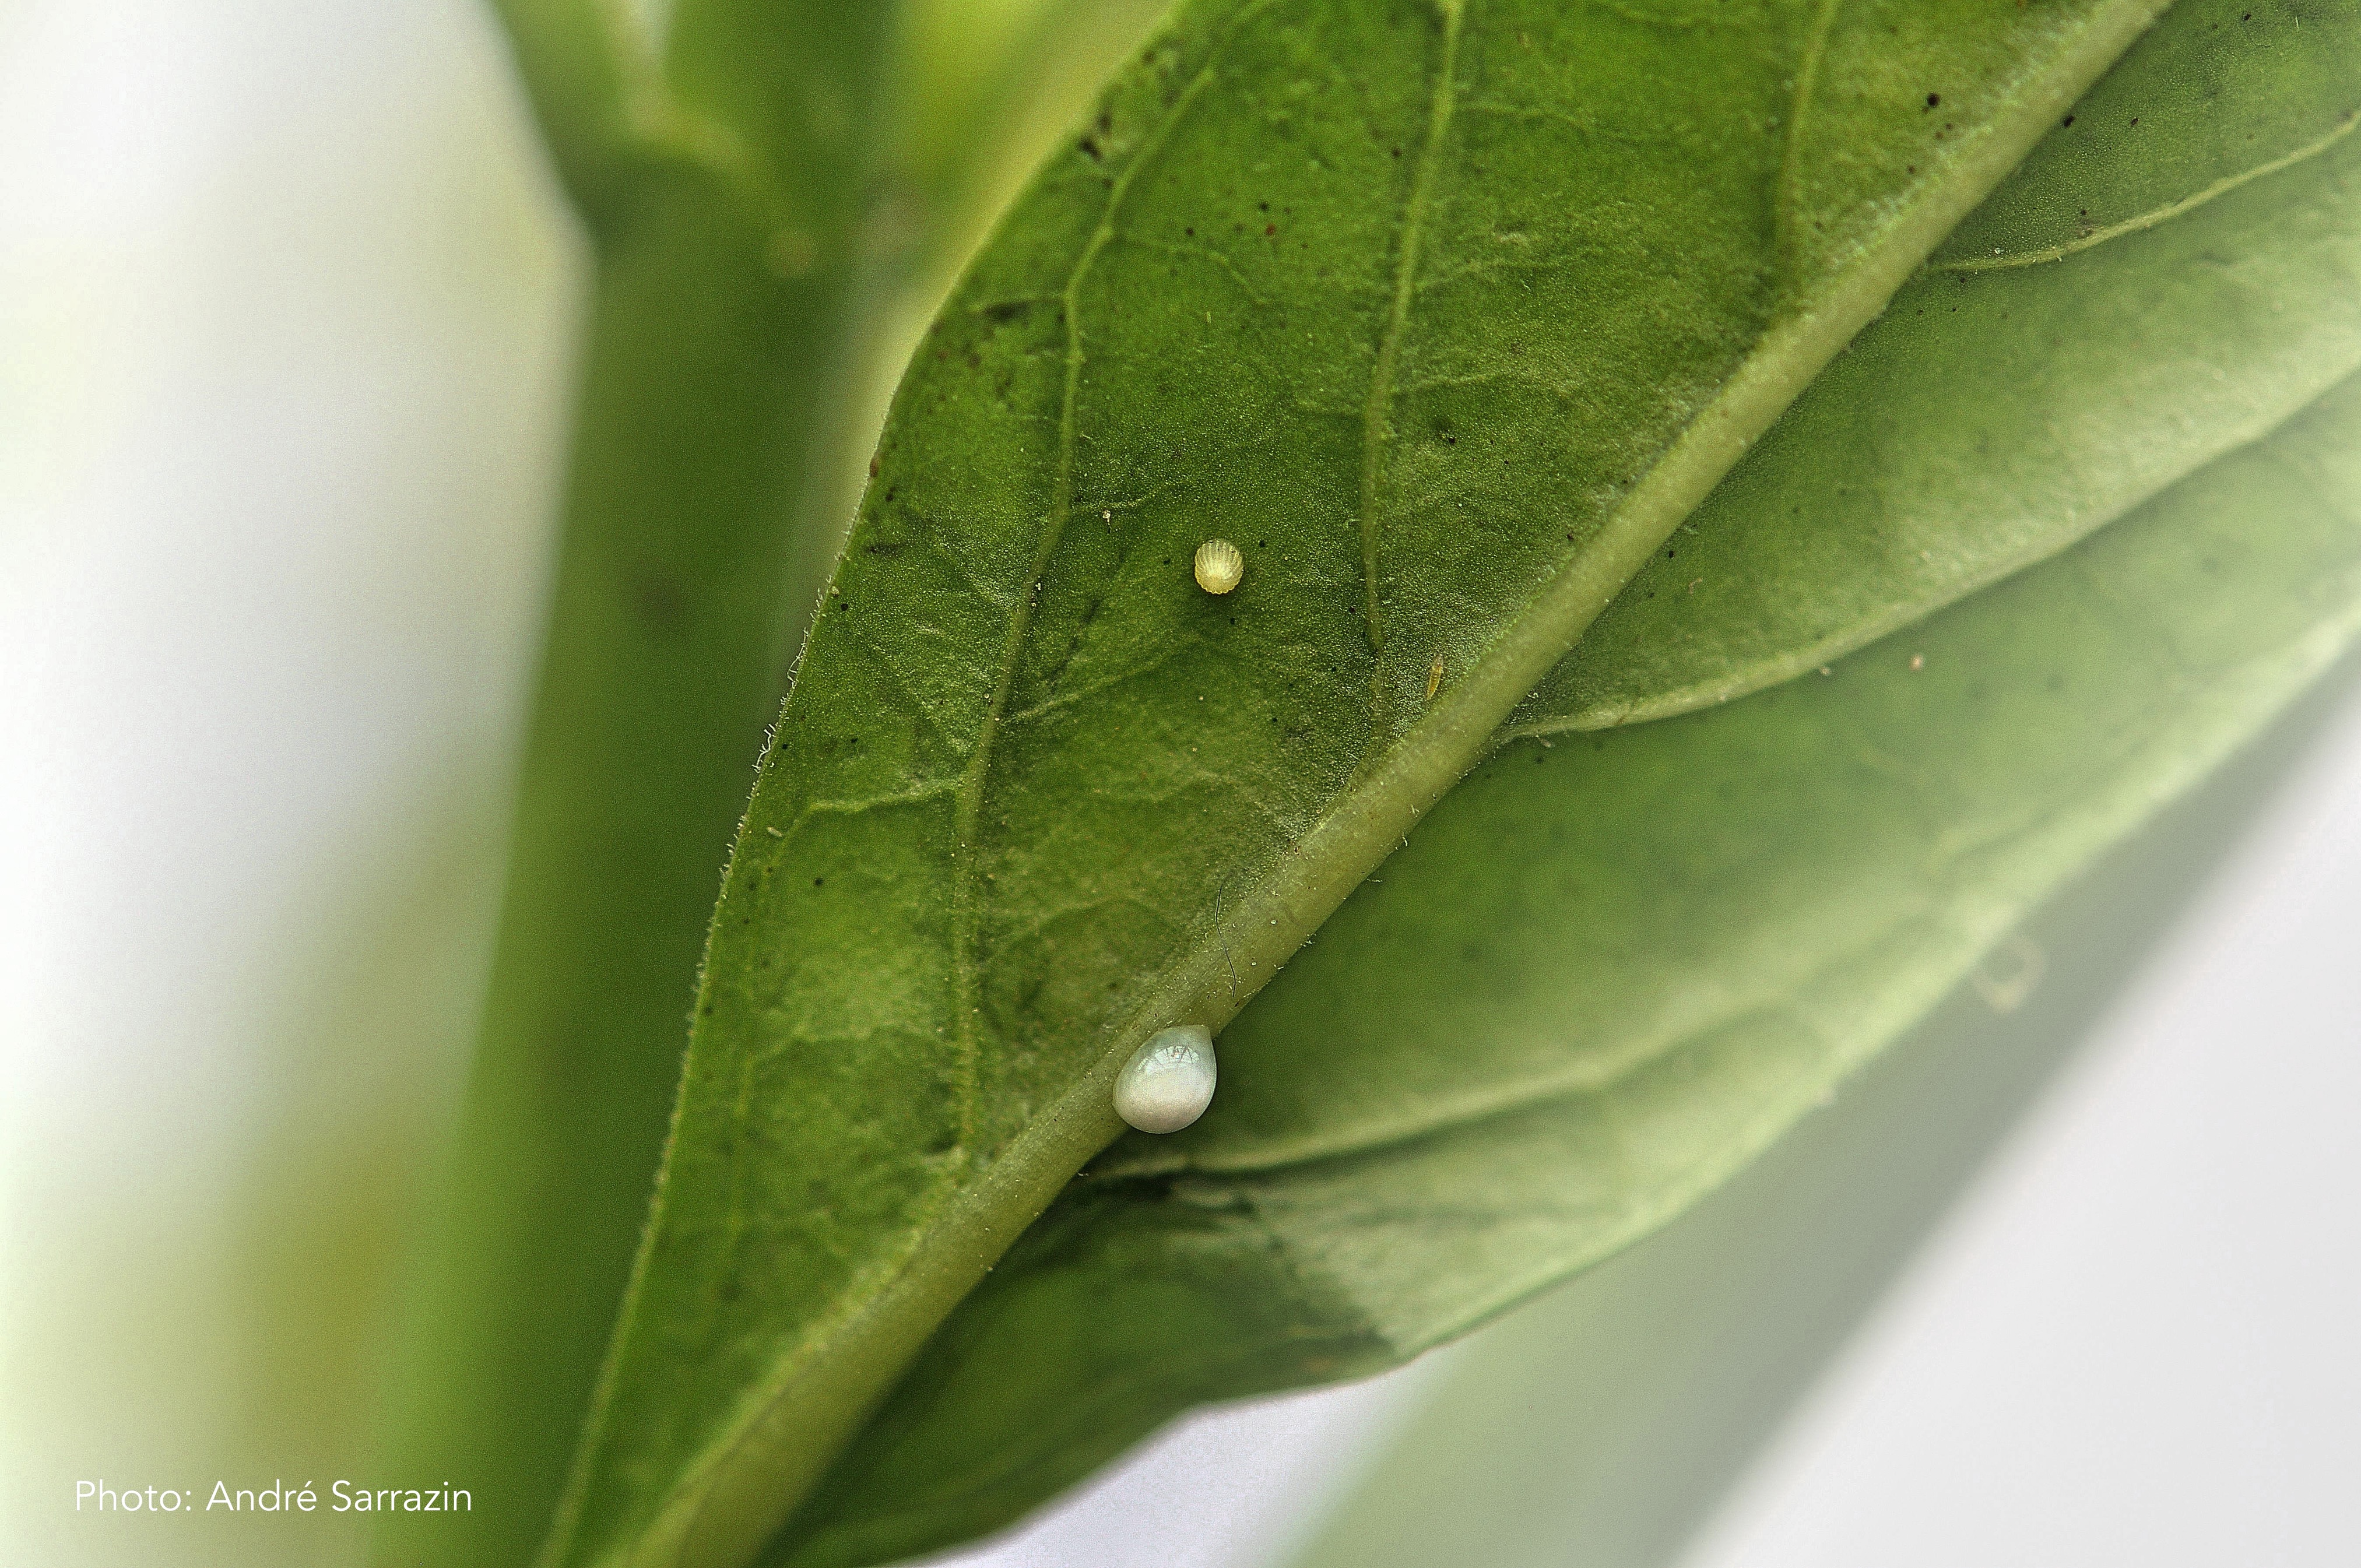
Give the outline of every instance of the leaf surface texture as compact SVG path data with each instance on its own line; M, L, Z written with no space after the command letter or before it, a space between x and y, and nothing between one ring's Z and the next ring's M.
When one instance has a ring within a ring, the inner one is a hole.
M1571 730L1711 703L1875 636L2046 555L2286 420L2352 368L2309 338L2280 347L2295 384L2242 384L2239 411L2157 405L2136 354L2095 354L2087 384L2172 452L2131 473L2092 459L2086 432L1994 408L1982 441L2048 437L2013 477L1914 434L2009 378L1978 356L2002 315L2033 311L2054 278L2140 256L2337 163L2335 148L2054 264L1920 271L1938 245L2059 245L2055 199L1973 210L2143 30L2157 7L2127 4L1428 5L1229 3L1185 6L1004 222L917 352L733 857L713 931L666 1175L552 1563L741 1563L819 1486L787 1537L819 1562L920 1547L998 1520L1171 1409L1226 1387L1333 1376L1417 1349L1673 1211L1711 1169L1631 1157L1620 1194L1582 1196L1578 1161L1534 1200L1566 1233L1544 1246L1502 1213L1455 1230L1371 1176L1319 1187L1354 1157L1406 1172L1406 1151L1670 1060L1776 1075L1769 1047L1683 1055L1686 962L1732 961L1716 984L1780 993L1745 965L1779 943L1767 921L1723 952L1643 951L1661 926L1633 849L1625 888L1532 862L1581 823L1608 823L1648 735L1712 729L1740 708L1631 731L1582 774L1571 742L1515 741L1455 793L1403 860L1471 814L1492 825L1479 870L1560 890L1531 925L1598 959L1642 955L1620 983L1635 1009L1571 1051L1565 1019L1593 1005L1565 972L1528 987L1519 1025L1473 1018L1439 1051L1414 1008L1356 1043L1332 1001L1290 1003L1332 929L1224 1039L1223 1098L1180 1146L1117 1151L952 1323L873 1422L876 1400L1016 1236L1116 1132L1106 1081L1139 1038L1173 1022L1226 1023L1503 733ZM948 1400L944 1352L1061 1245L1122 1246L1131 1209L1177 1221L1144 1245L1257 1281L1226 1303L1253 1365L1110 1374L1086 1340L1131 1350L1132 1303L1036 1348L1088 1381L1033 1376L997 1340L972 1370L1018 1413L1057 1398L1104 1418L1038 1428L1039 1450L972 1468L835 1458L843 1446L1016 1433ZM1392 1301L1235 1190L1286 1171L1306 1226L1350 1235L1354 1191L1433 1240L1423 1251L1365 1227ZM1726 533L1734 598L1651 625L1684 543ZM1763 808L1720 763L1730 855L1773 866ZM1717 1098L1682 1135L1734 1161L1778 1123L1772 1112L1734 1129ZM1220 599L1194 587L1189 557L1213 535L1245 553L1245 583ZM1565 1150L1498 1144L1490 1183L1528 1187ZM1951 354L1968 369L1943 393L1894 400L1914 358ZM1484 1002L1499 978L1446 971L1434 998L1447 1014ZM1802 578L1776 577L1804 539L1850 541ZM1368 993L1401 1000L1418 970L1389 951ZM1847 1060L1907 1006L1862 1003ZM1877 992L1917 995L1941 963L1912 960ZM1709 846L1676 847L1651 875L1710 870ZM2314 270L2350 281L2350 256L2324 236ZM1468 894L1496 943L1527 933ZM2054 359L2055 319L2013 329ZM1418 1091L1382 1080L1415 1055ZM1778 510L1816 488L1817 516Z
M1224 1091L1197 1128L1111 1150L952 1317L800 1516L778 1560L810 1566L883 1561L999 1526L1189 1405L1391 1365L1647 1233L1743 1164L1976 967L2027 909L2234 749L2351 641L2361 596L2361 138L2342 135L2361 98L2361 9L2265 12L2228 46L2220 32L2248 7L2183 5L2099 84L1736 468L1503 729L1500 746L1222 1036ZM1960 269L1955 259L2043 255L2137 214L2171 214L2040 263ZM1688 715L1614 730L1631 713Z

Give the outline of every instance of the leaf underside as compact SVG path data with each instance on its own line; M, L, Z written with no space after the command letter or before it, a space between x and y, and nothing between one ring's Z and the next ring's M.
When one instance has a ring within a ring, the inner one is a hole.
M1972 217L1966 214L2147 20L2133 5L1415 5L1367 3L1190 5L1004 224L918 352L730 866L708 962L664 1186L553 1562L742 1562L812 1492L769 1555L801 1563L872 1562L990 1529L1191 1401L1366 1371L1415 1353L1659 1223L1747 1157L1948 987L2029 903L2221 754L2342 643L2354 586L2336 439L2356 364L2353 7L2180 7ZM1223 1036L1223 1094L1198 1129L1114 1149L969 1297L1018 1232L1115 1133L1104 1080L1141 1036L1170 1022L1224 1023L1318 927L1320 937ZM1246 582L1224 599L1192 587L1188 555L1213 534L1245 552ZM1370 885L1320 922L1456 777L1491 752ZM1773 685L1912 623L1916 669L1889 641L1803 681ZM1820 379L1700 507L1697 502L1817 373Z
M1742 1166L1967 975L2032 905L2195 780L2294 696L2361 630L2361 6L2271 14L2225 49L2218 25L2250 6L2178 9L2087 97L1727 479L1505 729L1502 744L1222 1036L1223 1096L1199 1126L1170 1139L1130 1138L1097 1162L952 1317L822 1486L774 1559L802 1568L885 1561L1003 1525L1190 1404L1350 1376L1400 1362L1653 1230ZM1708 712L1592 734L1625 707ZM2066 257L1961 270L1955 261L2034 257L2116 227ZM1719 707L1802 665L1805 678Z

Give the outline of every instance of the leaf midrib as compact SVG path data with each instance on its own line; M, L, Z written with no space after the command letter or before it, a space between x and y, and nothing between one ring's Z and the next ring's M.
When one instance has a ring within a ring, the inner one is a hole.
M2170 0L2113 0L2099 6L2046 69L2025 79L1951 166L1947 185L1922 185L1883 235L1819 291L1763 334L1741 365L1587 543L1506 620L1491 647L1314 825L1270 876L1237 901L1123 1018L1106 1027L1101 1055L973 1179L943 1197L871 1293L856 1294L828 1328L802 1336L744 1398L728 1431L687 1468L643 1534L600 1555L599 1562L649 1567L738 1564L811 1484L881 1391L867 1368L901 1365L1083 1164L1123 1130L1111 1104L1114 1076L1143 1038L1174 1021L1202 1022L1218 1032L1483 753L1504 720L1715 484L2081 93L2168 7ZM1071 359L1060 447L1070 441L1076 364ZM1011 690L1013 657L997 679L995 716ZM565 1561L568 1543L560 1534L546 1560ZM1104 216L1083 255L1104 247ZM1267 7L1266 0L1232 18L1235 27ZM1027 624L1030 585L1016 623ZM1071 490L1071 448L1060 465ZM790 1441L801 1457L780 1461Z

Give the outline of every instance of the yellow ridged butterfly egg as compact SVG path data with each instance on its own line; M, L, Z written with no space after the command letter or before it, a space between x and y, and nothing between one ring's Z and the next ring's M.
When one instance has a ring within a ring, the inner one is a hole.
M1198 585L1210 595L1224 595L1235 589L1242 579L1244 565L1243 557L1237 547L1225 539L1213 538L1202 543L1196 551L1193 560L1193 573Z
M1197 1121L1211 1102L1216 1084L1216 1065L1211 1032L1202 1025L1191 1025L1162 1029L1142 1045L1118 1074L1113 1092L1115 1108L1127 1124L1143 1132L1160 1134L1175 1132Z

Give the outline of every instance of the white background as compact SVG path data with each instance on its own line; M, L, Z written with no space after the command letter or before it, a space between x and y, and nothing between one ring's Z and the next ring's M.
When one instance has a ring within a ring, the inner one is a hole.
M0 1556L26 1566L336 1561L350 1542L280 1522L251 1537L72 1513L76 1477L170 1485L344 1463L365 1452L368 1357L414 1179L455 1086L495 882L503 784L533 643L580 262L482 16L457 0L0 0L0 1049L5 1049ZM2361 1559L2361 706L2349 671L2202 800L2036 928L2053 972L2023 1012L2000 1019L1967 999L1696 1220L1408 1375L1191 1421L977 1563L1249 1568L1327 1529L1335 1561L1663 1565L2344 1564Z

